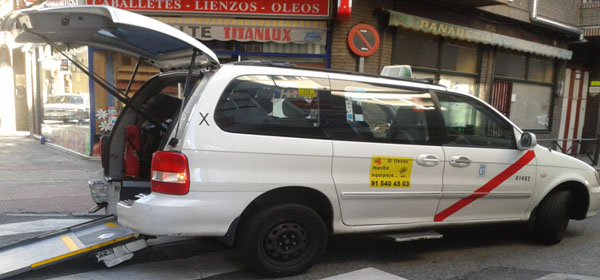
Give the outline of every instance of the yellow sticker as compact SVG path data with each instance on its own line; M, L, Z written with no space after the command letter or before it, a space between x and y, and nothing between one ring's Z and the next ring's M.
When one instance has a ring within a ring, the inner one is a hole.
M591 81L590 84L590 86L600 86L600 81Z
M410 188L411 184L411 175L413 160L413 158L403 157L393 157L373 156L372 159L370 173L370 187L379 188Z
M299 88L298 91L300 96L303 97L307 97L311 98L316 97L316 93L314 89L308 88Z

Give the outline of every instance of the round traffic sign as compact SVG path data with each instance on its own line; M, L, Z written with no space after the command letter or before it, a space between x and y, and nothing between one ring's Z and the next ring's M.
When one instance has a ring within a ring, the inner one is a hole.
M352 28L349 34L348 39L348 43L351 50L356 54L360 56L369 56L376 52L379 46L380 42L379 35L377 31L373 26L366 24L359 24Z

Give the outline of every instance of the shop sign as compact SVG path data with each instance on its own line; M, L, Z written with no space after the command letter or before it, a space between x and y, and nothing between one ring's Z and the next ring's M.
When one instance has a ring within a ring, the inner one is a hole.
M44 3L45 5L50 6L72 6L79 5L79 1L77 0L46 0ZM32 1L30 2L34 2L36 1Z
M502 47L510 49L569 60L572 56L572 51L547 45L494 33L433 20L390 10L389 26L397 26L413 30L456 39Z
M191 36L201 40L240 41L272 42L283 43L311 43L319 45L326 45L327 23L323 21L270 20L253 20L221 18L187 18L165 17L154 17L158 20L173 26Z
M107 5L126 10L147 11L176 12L188 12L214 14L255 15L293 16L294 17L329 17L329 0L239 0L235 1L231 0L86 0L87 5Z

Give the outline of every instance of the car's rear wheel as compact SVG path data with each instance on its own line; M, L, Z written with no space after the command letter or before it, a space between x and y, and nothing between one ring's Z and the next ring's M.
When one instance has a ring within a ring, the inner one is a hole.
M533 235L536 240L545 244L555 244L561 241L568 225L572 198L571 192L564 190L563 190L550 193L539 205L533 223Z
M312 209L302 205L294 204L282 204L263 209L256 212L243 221L238 232L238 248L251 269L257 273L268 276L277 277L299 274L309 268L320 255L326 245L327 237L326 227L321 217Z

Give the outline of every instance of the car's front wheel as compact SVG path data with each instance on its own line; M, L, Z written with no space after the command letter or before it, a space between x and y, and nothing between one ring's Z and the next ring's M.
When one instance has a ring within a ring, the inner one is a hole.
M323 251L327 241L327 230L322 218L313 209L297 204L282 204L259 210L242 222L238 235L237 245L242 255L252 270L260 274L275 277L293 275L301 273L311 266Z
M533 223L533 230L534 238L538 241L547 244L555 244L561 241L565 232L569 221L572 198L572 193L564 189L550 194L539 204Z

